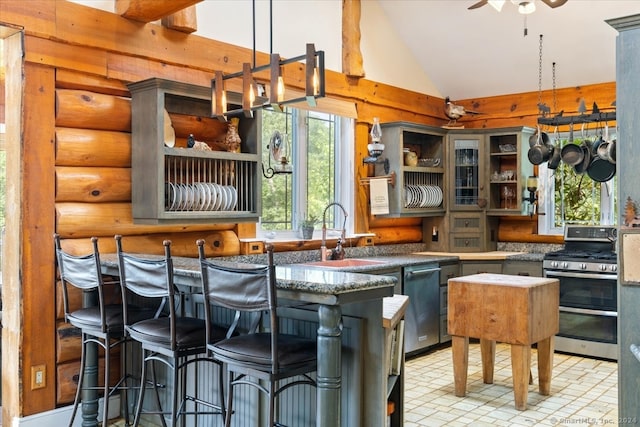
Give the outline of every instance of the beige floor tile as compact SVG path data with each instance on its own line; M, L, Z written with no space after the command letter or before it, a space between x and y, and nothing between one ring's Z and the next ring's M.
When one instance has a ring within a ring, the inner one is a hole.
M483 384L479 345L470 343L467 389L467 396L461 398L454 395L451 348L446 346L406 361L405 374L405 427L469 426L507 426L511 427L558 426L572 424L617 426L617 362L558 353L554 354L554 364L550 396L543 396L538 393L537 379L537 356L535 348L532 353L532 371L534 382L529 388L527 410L519 411L514 408L512 383L510 349L508 345L497 343L494 376L494 384Z

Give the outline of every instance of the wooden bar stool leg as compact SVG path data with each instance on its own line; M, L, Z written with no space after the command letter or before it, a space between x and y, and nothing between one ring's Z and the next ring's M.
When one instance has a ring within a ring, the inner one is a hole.
M452 336L452 349L453 365L455 388L455 395L459 397L464 397L466 394L467 374L468 366L468 356L469 338L460 336Z
M531 357L531 345L521 345L511 344L512 369L515 405L516 409L521 410L526 410L527 404Z
M550 393L551 380L553 364L554 342L554 335L537 343L538 359L539 391L541 395L549 395Z
M483 376L483 382L486 384L493 384L495 356L496 342L491 340L484 339L480 339L481 358L482 362Z

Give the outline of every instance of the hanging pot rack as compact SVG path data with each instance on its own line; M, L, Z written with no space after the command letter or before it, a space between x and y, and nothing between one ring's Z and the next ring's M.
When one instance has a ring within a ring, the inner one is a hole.
M559 126L575 124L582 124L598 122L603 122L616 121L616 111L611 112L599 112L588 114L584 114L573 116L542 117L538 118L538 124L542 125Z
M540 34L539 39L538 98L538 106L541 112L542 116L537 119L538 125L547 125L553 127L557 127L567 125L577 125L598 122L603 122L616 121L616 111L602 113L594 101L591 114L586 114L586 108L582 109L578 109L581 114L572 116L564 116L561 112L552 117L547 116L551 109L542 102L542 70L543 38L543 34ZM553 62L552 74L553 84L553 109L557 111L556 94L556 63Z

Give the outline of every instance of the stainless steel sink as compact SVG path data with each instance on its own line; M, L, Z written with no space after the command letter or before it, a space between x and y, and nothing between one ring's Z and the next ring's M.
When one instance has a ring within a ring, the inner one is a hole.
M339 268L352 267L357 267L377 265L384 264L384 261L376 261L372 260L351 258L339 260L331 260L311 262L302 263L301 265L315 266L318 267Z

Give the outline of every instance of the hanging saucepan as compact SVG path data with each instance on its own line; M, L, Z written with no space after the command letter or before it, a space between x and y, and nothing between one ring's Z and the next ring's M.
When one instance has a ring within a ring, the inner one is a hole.
M605 182L611 179L615 175L616 171L616 165L600 157L595 157L590 163L587 169L587 173L589 177L593 180L597 182Z
M554 170L559 166L561 159L561 147L560 140L557 127L555 128L554 135L555 143L552 154L548 162L548 168ZM572 126L571 131L572 133Z
M543 132L538 128L537 132L533 134L530 138L530 148L528 152L528 157L530 162L534 165L539 165L549 160L551 156L553 148L550 144L549 138L547 134ZM532 138L535 138L535 142L531 147L531 142Z
M575 166L581 163L584 159L584 151L581 146L574 143L569 143L563 147L561 151L561 157L564 162L571 166Z
M541 132L539 127L538 126L538 130L531 135L529 139L529 143L530 147L532 147L537 144L542 144L547 145L550 143L550 139L547 133L543 132Z
M568 141L567 145L564 146L561 151L561 157L564 162L571 166L574 166L582 161L584 156L582 151L578 145L574 143L574 130L573 123L570 123L570 129Z
M592 155L595 157L597 155L598 149L601 144L605 142L605 140L602 135L596 137L595 138L591 146L592 150Z
M561 159L561 149L559 145L557 145L553 147L553 152L550 159L548 161L548 168L553 170L558 168L557 167L559 166Z
M604 141L598 146L597 151L597 156L605 160L609 161L608 154L610 142L606 141Z
M617 143L615 138L609 144L607 148L607 157L608 161L615 164L616 162L616 147Z
M586 140L579 146L583 153L582 161L574 165L574 169L576 173L581 174L585 172L588 168L590 164L592 156L591 155L591 144Z

